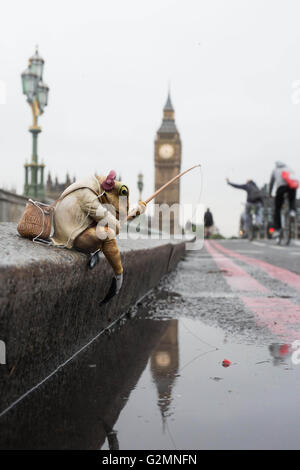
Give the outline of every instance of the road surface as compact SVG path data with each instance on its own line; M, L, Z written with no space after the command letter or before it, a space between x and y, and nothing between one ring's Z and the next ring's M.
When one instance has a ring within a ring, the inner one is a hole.
M200 254L208 265L215 264L232 295L242 304L243 312L251 312L256 323L276 335L284 341L300 340L300 248L297 244L286 247L278 246L271 242L259 242L237 241L233 240L221 243L212 241L206 243L204 252ZM203 271L207 269L203 266Z

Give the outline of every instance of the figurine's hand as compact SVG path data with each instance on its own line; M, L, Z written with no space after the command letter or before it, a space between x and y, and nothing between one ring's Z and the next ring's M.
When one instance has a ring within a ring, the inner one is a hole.
M229 178L226 178L226 182L229 183Z
M131 211L130 210L130 215L134 217L136 217L142 214L146 211L146 207L147 207L146 203L142 201L139 201L138 205Z
M143 201L139 201L138 206L138 207L140 214L144 214L146 210L147 206L147 204Z

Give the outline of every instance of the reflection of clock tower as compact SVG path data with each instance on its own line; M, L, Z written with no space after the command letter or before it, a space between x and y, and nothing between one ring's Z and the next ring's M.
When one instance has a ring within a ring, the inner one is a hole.
M157 387L158 395L158 405L160 409L163 422L163 426L165 426L166 421L174 412L174 408L172 408L172 393L178 373L179 365L179 351L178 328L178 320L174 319L169 321L167 329L161 338L159 343L153 351L152 351L150 363L151 373L154 381Z
M163 118L161 126L157 132L157 136L155 142L155 191L180 172L181 164L181 144L180 135L176 127L174 115L174 110L169 93L168 95L167 101L163 110ZM179 204L180 200L180 180L178 180L160 193L155 200L155 204L167 204L170 206L174 204ZM173 214L171 214L171 233L174 233L174 223Z

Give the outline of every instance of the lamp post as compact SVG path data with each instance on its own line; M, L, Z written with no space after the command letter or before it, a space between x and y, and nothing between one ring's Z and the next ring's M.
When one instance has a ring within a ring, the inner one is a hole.
M33 141L32 148L32 157L30 163L25 163L25 176L24 195L30 197L41 198L45 198L44 175L44 164L38 162L37 143L38 135L41 131L41 129L38 125L38 118L44 111L45 106L48 104L48 96L49 88L43 81L43 76L44 60L39 55L37 47L36 52L29 60L28 68L21 74L23 94L27 96L27 101L31 108L33 119L33 123L28 130L31 132Z
M140 173L138 175L138 180L137 184L139 192L139 200L142 200L142 193L144 185L143 180L143 175L144 174Z

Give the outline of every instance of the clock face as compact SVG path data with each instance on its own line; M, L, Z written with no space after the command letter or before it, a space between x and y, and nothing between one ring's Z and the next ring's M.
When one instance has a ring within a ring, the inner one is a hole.
M168 144L163 144L159 149L159 155L163 158L167 159L172 157L174 154L174 148L172 145Z

